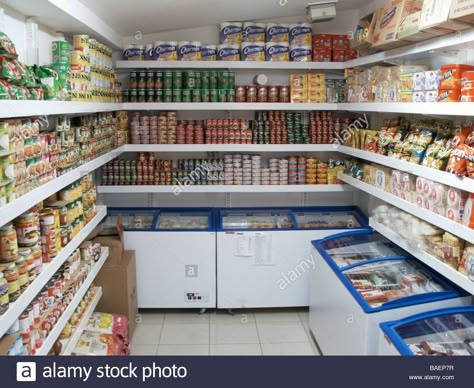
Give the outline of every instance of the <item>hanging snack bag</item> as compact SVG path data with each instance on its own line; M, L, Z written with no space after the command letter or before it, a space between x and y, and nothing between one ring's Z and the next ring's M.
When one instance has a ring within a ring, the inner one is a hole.
M22 74L16 66L13 60L11 60L3 56L0 56L0 78L7 79L11 84L19 85L22 81Z
M0 31L0 55L11 59L16 59L18 55L17 54L15 46L9 37L4 33Z

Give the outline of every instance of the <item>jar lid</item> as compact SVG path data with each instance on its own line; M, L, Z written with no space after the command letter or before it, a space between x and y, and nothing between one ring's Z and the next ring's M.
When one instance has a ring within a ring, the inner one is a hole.
M32 250L29 248L19 248L18 253L22 256L28 256L32 254Z

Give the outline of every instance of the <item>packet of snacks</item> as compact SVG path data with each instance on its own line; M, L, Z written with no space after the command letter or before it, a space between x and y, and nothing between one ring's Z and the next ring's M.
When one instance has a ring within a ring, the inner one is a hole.
M9 37L4 33L0 31L0 55L11 59L16 59L18 55L17 54L15 46Z

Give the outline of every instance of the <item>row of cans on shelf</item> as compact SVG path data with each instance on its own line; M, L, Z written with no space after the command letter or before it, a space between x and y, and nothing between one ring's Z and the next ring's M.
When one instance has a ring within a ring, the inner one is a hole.
M122 91L122 102L141 103L145 103L162 102L166 103L177 102L197 103L202 102L236 102L236 93L235 89L224 90L212 89L174 90L152 89L131 89Z

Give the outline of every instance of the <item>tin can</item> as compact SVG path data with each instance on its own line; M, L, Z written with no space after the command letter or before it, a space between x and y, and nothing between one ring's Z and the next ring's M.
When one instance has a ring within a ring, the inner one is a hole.
M146 102L150 103L155 102L156 96L155 90L153 89L146 89Z
M138 89L130 89L129 92L129 102L134 103L138 102Z
M25 213L17 218L14 222L14 225L16 229L18 241L18 245L26 247L35 245L39 240L39 227L37 219L33 213Z
M182 90L182 102L192 102L192 91L187 89L183 89L185 90Z
M130 72L130 88L138 88L138 73L137 71L134 71Z
M192 90L192 102L202 102L201 94L201 90L197 89L196 90Z
M164 90L163 93L163 102L172 102L173 98L173 94L172 90Z
M196 89L202 89L202 77L201 72L197 71L195 73L195 81Z
M201 73L201 89L206 90L210 89L210 75L208 71L204 71L202 72Z
M130 95L129 90L123 90L122 93L122 102L126 103L127 101L128 103L130 99Z
M216 102L227 102L227 91L225 90L218 90L218 101Z
M140 89L145 89L147 84L147 72L145 71L140 71L139 73L138 71L137 82L137 88Z
M206 89L207 90L201 90L201 98L202 102L210 102L210 90Z
M142 103L146 102L146 89L138 89L137 94L137 102Z
M165 74L161 71L154 73L154 78L155 82L154 87L156 89L163 89L164 75Z
M209 74L209 89L213 90L214 89L218 89L218 72L214 71L210 71Z
M173 90L172 93L172 102L182 102L182 90Z
M183 87L186 89L195 89L197 88L196 83L196 72L194 71L185 71L183 75Z
M209 91L209 96L210 102L218 102L218 90L216 89L212 89L210 90Z
M89 36L87 35L74 35L73 38L73 46L75 50L81 51L85 53L89 53Z
M155 89L155 102L163 102L164 100L164 93L163 89Z
M172 90L173 86L173 72L171 71L167 71L163 73L163 89L166 90Z
M238 102L245 102L246 100L246 90L245 86L236 86L235 91L235 101Z
M229 89L230 82L229 79L229 73L231 72L225 71L222 71L218 72L218 89L222 90Z
M155 88L155 72L151 71L148 71L146 75L146 87L147 89L151 89Z
M56 41L52 42L52 53L53 63L69 63L70 57L69 59L70 46L69 42L64 40L60 40L62 41Z
M183 75L182 71L173 71L172 74L172 86L173 90L181 90L183 86Z
M252 85L248 85L246 89L246 102L257 102L257 86Z
M235 102L236 100L236 94L234 89L228 89L226 95L227 93L227 102Z

